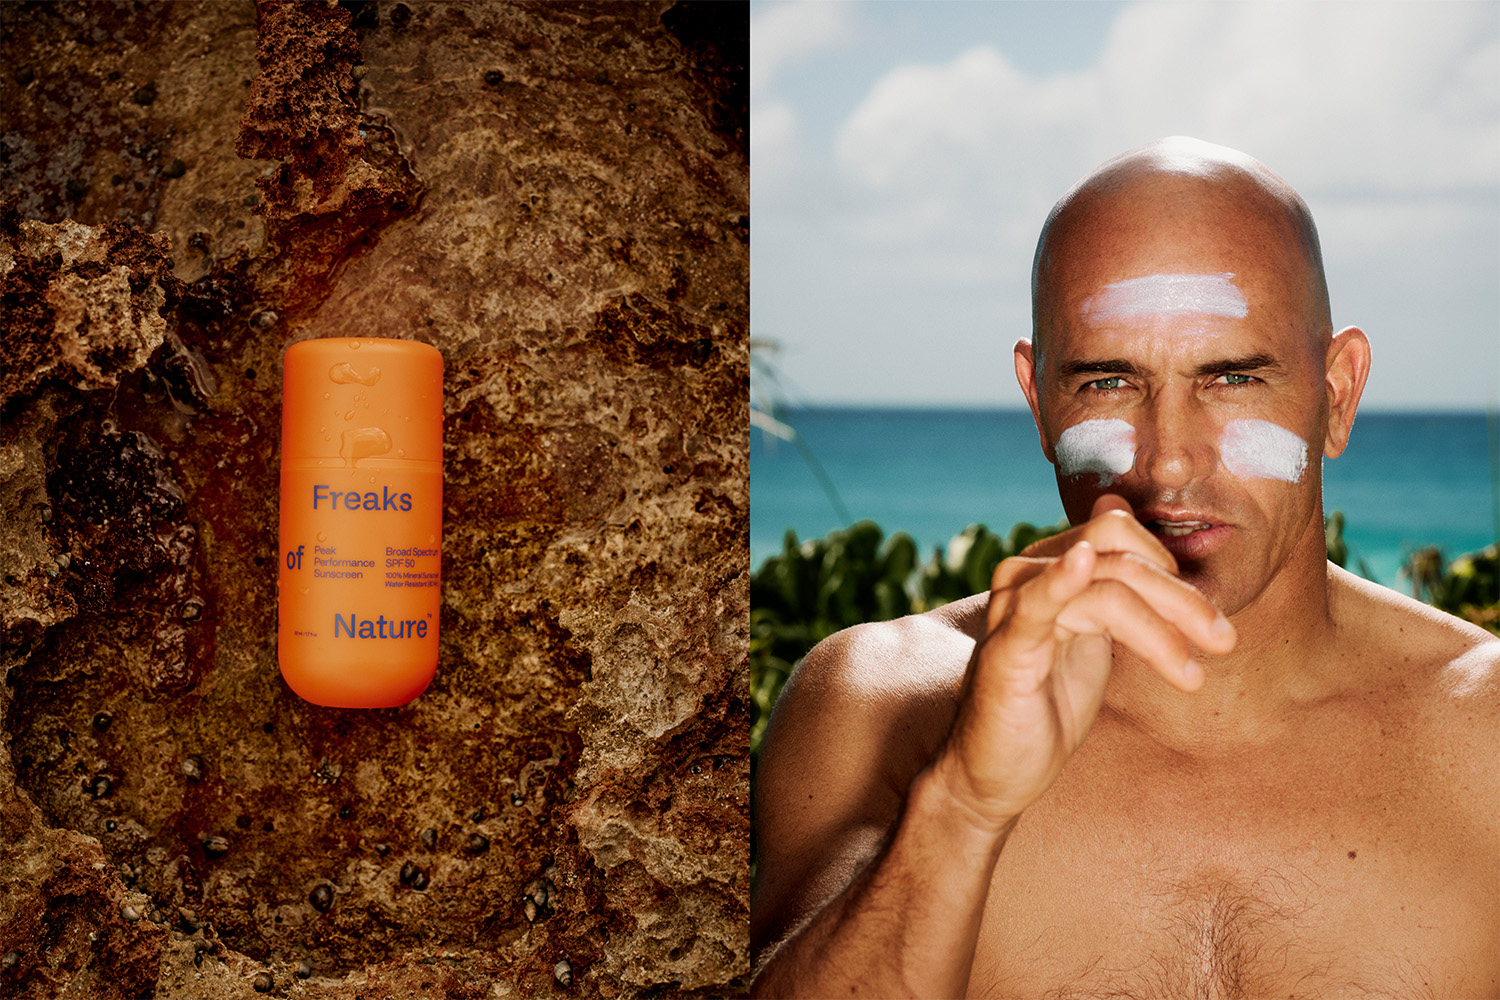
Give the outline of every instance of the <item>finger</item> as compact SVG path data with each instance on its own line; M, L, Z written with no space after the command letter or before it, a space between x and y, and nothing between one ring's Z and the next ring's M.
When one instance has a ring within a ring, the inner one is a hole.
M998 565L992 575L991 588L991 598L995 598L996 592L1015 588L1040 574L1056 560L1052 559L1016 556L1004 560Z
M1178 572L1178 565L1175 559L1159 540L1136 519L1123 499L1114 498L1119 504L1103 510L1084 524L1037 542L1023 550L1022 555L1029 558L1057 557L1080 540L1086 540L1099 552L1134 552L1174 574ZM1108 495L1096 502L1096 509L1107 499Z
M1097 552L1087 541L1080 541L1038 574L1014 590L1009 601L991 599L987 616L987 643L1003 625L1005 641L1028 651L1050 640L1059 614L1065 606L1091 584Z
M1094 504L1090 515L1091 519L1096 518L1109 511L1114 510L1122 511L1128 514L1133 510L1129 502L1119 495L1106 493L1097 498Z
M1076 634L1103 634L1128 649L1175 687L1184 691L1194 691L1202 685L1204 678L1203 670L1193 657L1191 647L1181 631L1158 613L1139 593L1119 580L1101 580L1095 582L1068 604L1058 616L1058 625Z
M1100 554L1095 564L1093 576L1096 581L1117 580L1132 589L1162 618L1173 626L1190 642L1209 653L1222 655L1232 651L1237 641L1235 629L1225 616L1194 586L1132 553Z

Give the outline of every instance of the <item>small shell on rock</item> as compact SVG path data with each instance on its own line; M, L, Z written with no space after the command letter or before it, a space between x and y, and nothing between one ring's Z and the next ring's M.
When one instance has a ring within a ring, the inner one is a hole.
M262 971L255 976L252 985L257 992L264 993L269 993L274 987L274 980L270 973Z
M309 900L312 906L320 912L327 913L332 907L334 900L334 894L331 888L326 884L320 884L310 893Z
M561 960L554 967L554 977L559 984L565 987L571 986L573 979L573 970L571 964L566 960Z

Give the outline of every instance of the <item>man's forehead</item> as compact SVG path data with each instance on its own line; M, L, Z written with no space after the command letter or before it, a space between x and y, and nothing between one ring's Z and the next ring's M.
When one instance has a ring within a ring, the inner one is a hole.
M1289 365L1300 344L1285 334L1285 324L1261 324L1208 314L1185 313L1177 316L1134 318L1125 322L1090 323L1080 322L1058 324L1052 352L1055 363L1049 365L1052 377L1064 378L1090 371L1128 370L1146 373L1190 372L1215 363L1256 358L1262 362Z
M1292 188L1268 168L1243 153L1196 140L1176 137L1133 150L1104 163L1058 202L1044 227L1036 258L1033 289L1040 314L1066 302L1074 305L1110 283L1157 274L1238 273L1241 291L1263 282L1292 293L1322 290L1321 257L1310 213Z

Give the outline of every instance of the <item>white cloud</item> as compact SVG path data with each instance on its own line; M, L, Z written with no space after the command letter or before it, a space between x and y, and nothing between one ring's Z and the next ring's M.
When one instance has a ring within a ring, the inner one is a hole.
M1006 167L1053 176L1058 164L1085 155L1088 167L1117 151L1166 134L1191 134L1243 149L1272 165L1299 186L1366 185L1387 190L1493 184L1500 153L1500 42L1496 38L1497 5L1466 3L1277 3L1193 4L1152 2L1125 8L1117 18L1097 66L1084 73L1030 78L989 45L975 46L945 65L907 65L889 71L845 122L836 149L850 176L887 193L905 184L930 191L934 180L961 181L956 172Z
M1308 199L1320 224L1339 322L1360 322L1384 346L1372 393L1403 405L1452 390L1468 401L1481 400L1495 373L1489 360L1454 371L1454 358L1494 359L1496 242L1495 206L1500 197L1500 4L1384 2L1184 3L1151 1L1120 8L1091 67L1065 72L1026 72L984 33L956 39L958 56L942 62L905 62L880 72L824 149L798 130L797 112L813 102L786 70L815 38L834 39L832 28L797 35L792 18L814 16L799 5L770 9L782 34L763 47L760 18L753 23L752 57L764 60L755 121L756 219L753 308L789 344L788 369L821 398L995 400L993 370L1004 369L1010 339L1026 330L1030 310L1026 285L1034 242L1046 212L1072 182L1109 156L1161 136L1184 133L1244 150L1279 171ZM850 379L834 358L900 357L889 371ZM1419 358L1450 377L1407 378ZM1435 354L1430 338L1441 327L1448 348ZM778 235L772 220L798 223Z
M848 38L851 26L852 4L825 0L801 0L766 8L752 19L751 29L753 38L750 59L750 82L752 96L770 91L780 71Z
M823 0L798 0L758 9L751 26L754 43L751 48L750 79L752 99L751 124L751 155L754 166L753 183L760 194L776 186L784 179L793 176L801 164L799 118L793 104L777 96L775 83L783 72L850 38L853 4Z
M784 102L763 102L756 103L751 113L751 158L755 165L754 182L758 193L766 190L766 185L776 183L779 179L794 176L799 160L796 113L790 105Z

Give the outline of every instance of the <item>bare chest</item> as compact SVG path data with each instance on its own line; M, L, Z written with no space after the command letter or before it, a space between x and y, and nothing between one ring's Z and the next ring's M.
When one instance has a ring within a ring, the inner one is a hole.
M1500 850L1486 831L1421 763L1333 745L1325 753L1291 752L1209 762L1141 754L1107 725L1071 761L1057 785L1023 817L1000 859L971 980L971 995L1007 997L1393 997L1500 996Z

